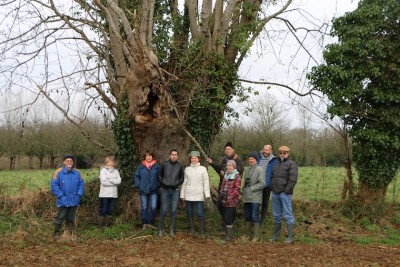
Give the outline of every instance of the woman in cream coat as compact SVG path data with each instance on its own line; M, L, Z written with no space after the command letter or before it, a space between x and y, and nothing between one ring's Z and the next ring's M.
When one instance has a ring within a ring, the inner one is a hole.
M108 226L110 223L110 218L112 214L114 207L118 197L118 191L117 187L121 182L121 178L118 170L114 168L115 162L113 155L105 158L105 164L100 171L100 190L99 194L100 204L99 215L100 215L98 224L101 229L105 226Z
M186 209L189 225L189 234L194 234L193 209L197 209L196 210L200 223L200 234L204 236L205 228L205 219L204 204L205 198L210 198L210 185L208 173L205 167L200 165L200 152L196 151L193 151L189 154L191 163L190 166L186 167L184 173L184 181L182 185L180 195L181 199L185 201Z

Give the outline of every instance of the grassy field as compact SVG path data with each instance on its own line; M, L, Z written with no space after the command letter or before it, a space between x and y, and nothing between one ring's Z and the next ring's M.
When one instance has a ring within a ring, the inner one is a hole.
M318 200L339 201L345 175L345 171L343 168L329 167L322 168L316 167L301 167L299 170L299 177L294 194L294 199L305 200ZM41 189L48 189L51 178L54 170L28 170L4 171L0 171L0 190L7 195L14 195L24 191L37 191ZM387 201L400 203L400 175L390 185L386 197ZM81 170L81 174L85 181L93 179L97 179L99 172L98 168L97 169ZM212 168L209 168L210 175L212 184L217 185L218 181L217 175ZM355 174L355 181L357 181L357 174Z

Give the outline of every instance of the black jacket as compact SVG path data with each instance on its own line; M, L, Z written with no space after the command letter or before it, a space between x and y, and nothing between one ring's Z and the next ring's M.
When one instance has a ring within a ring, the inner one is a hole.
M222 180L224 177L224 175L221 175L220 171L222 171L226 172L226 165L229 160L234 160L236 163L236 168L240 175L241 177L242 175L244 170L243 163L242 159L235 153L234 153L230 156L225 156L222 161L221 164L217 164L213 162L210 164L220 177L219 186L219 191L221 186Z
M184 168L183 164L177 161L173 163L171 160L166 160L168 161L163 162L158 173L158 179L162 187L166 189L176 189L183 183L184 179Z
M293 190L297 182L298 174L298 167L296 163L289 157L282 160L278 158L278 161L274 168L272 172L271 181L271 190L276 194L283 192L287 194L293 194Z

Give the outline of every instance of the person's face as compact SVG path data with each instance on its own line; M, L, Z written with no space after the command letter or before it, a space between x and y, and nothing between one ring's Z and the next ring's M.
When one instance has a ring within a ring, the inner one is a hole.
M264 147L262 151L263 151L264 156L269 156L271 153L271 149L268 147Z
M192 164L196 164L199 163L200 159L199 161L199 158L196 156L190 158Z
M253 165L257 164L257 160L255 158L251 157L249 157L248 160L250 166L255 166Z
M286 151L279 151L279 157L282 159L287 158L289 155L290 154Z
M227 163L226 168L228 172L232 172L235 168L232 164L228 164Z
M72 168L74 163L72 159L70 158L68 158L64 160L63 163L63 164L65 167L66 168L69 170Z
M113 160L108 160L106 164L107 167L114 167L115 163L115 161Z
M146 163L147 162L151 162L153 160L153 156L148 154L147 154L145 158Z
M178 160L178 156L179 157L177 152L176 151L172 151L170 155L170 159L172 162L176 162Z
M232 148L228 146L228 148L227 146L224 150L225 155L228 156L232 155L233 151L234 152L233 148Z

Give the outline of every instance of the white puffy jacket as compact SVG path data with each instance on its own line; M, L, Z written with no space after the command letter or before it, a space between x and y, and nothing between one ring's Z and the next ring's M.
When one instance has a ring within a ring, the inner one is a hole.
M121 178L118 170L114 168L110 168L104 165L100 171L100 188L99 197L103 197L116 198L118 197L118 191L117 187L121 182Z
M210 197L210 185L208 173L206 168L199 163L193 164L185 168L184 175L184 181L181 188L180 197L186 201L204 201L204 197Z

